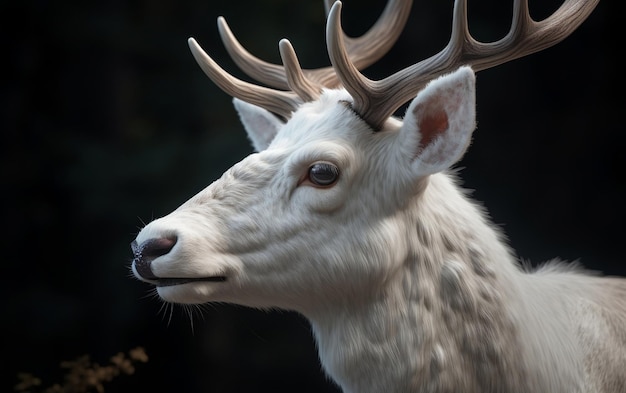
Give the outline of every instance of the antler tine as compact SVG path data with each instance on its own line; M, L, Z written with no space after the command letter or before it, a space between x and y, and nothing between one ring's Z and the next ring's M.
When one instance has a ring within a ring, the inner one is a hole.
M483 43L476 41L470 36L469 30L466 34L467 41L464 50L464 56L476 71L490 68L515 59L546 49L560 42L577 29L580 25L591 13L600 0L566 0L552 15L541 21L535 21L530 17L527 0L514 0L514 8L513 21L509 33L501 40L491 43Z
M387 53L397 40L407 22L412 4L412 0L390 0L376 23L362 36L354 38L344 35L345 45L352 60L358 69L362 69L374 63ZM251 77L272 87L280 89L288 89L288 84L284 70L282 66L266 62L249 53L237 40L228 26L224 18L220 17L218 21L218 26L221 38L229 54L240 68ZM309 79L311 84L316 84L326 87L337 87L338 79L331 66L317 69L306 69L302 70L304 76ZM327 13L331 3L337 0L324 0Z
M291 92L281 91L255 85L241 80L234 77L221 68L199 45L194 38L189 38L188 43L194 57L207 76L217 85L223 90L232 96L238 98L266 109L281 116L286 119L290 117L292 112L303 102L296 94Z
M326 38L327 42L327 49L332 65L343 85L353 98L353 108L358 109L357 113L361 115L370 111L369 103L374 101L372 94L377 94L377 89L375 87L376 81L370 80L361 74L354 64L349 58L346 49L344 35L340 33L341 29L340 14L342 5L341 1L336 1L332 6L328 14Z
M380 86L380 81L371 80L361 74L354 64L349 58L346 50L344 36L341 32L341 11L342 5L341 1L336 1L331 8L328 16L326 38L329 57L337 75L346 89L351 95L353 99L352 109L377 130L381 128L382 123L385 119L376 119L372 116L382 112L374 105L379 104L384 105L385 99L384 94L384 86Z
M533 21L529 14L527 0L515 0L512 26L508 34L499 41L485 43L477 41L470 35L467 22L467 7L466 0L455 0L453 15L453 26L450 40L444 49L435 55L379 81L373 81L362 75L348 59L342 37L340 20L341 2L336 2L330 10L327 33L329 55L339 77L354 99L353 109L375 129L380 129L388 117L403 104L415 96L427 82L440 75L453 70L463 65L470 65L477 71L487 69L520 57L545 49L558 43L574 31L592 12L599 0L566 0L553 15L539 22Z
M293 91L306 102L312 101L316 99L320 96L322 87L319 84L313 83L305 76L301 67L294 49L290 42L286 39L282 39L279 43L279 49L289 87Z
M248 75L254 79L275 88L285 90L289 90L284 68L281 66L264 61L254 56L243 47L235 37L224 18L220 16L218 19L218 30L223 43L230 56L238 67Z
M353 38L348 36L342 32L345 45L354 65L358 69L363 69L379 60L392 48L403 31L409 16L413 0L392 0L387 2L383 12L373 26L362 36ZM330 13L333 3L339 2L339 0L325 0L325 7L327 18Z

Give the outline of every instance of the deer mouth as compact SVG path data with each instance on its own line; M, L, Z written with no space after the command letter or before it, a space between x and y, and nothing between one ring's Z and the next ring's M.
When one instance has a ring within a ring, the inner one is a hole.
M193 282L226 282L226 276L209 276L211 277L189 278L156 278L155 283L156 287L166 287L171 286L180 285Z

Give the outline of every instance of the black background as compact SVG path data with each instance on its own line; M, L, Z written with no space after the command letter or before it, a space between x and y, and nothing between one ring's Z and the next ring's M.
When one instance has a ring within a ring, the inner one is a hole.
M106 387L108 392L155 391L214 392L269 391L337 391L321 372L307 320L291 312L264 312L226 305L205 306L190 319L183 309L163 309L146 285L129 277L130 243L143 222L165 215L252 151L227 95L212 85L191 57L185 40L193 35L223 67L243 78L221 46L215 25L216 17L223 14L242 43L260 58L279 63L277 41L285 36L292 41L305 68L328 65L324 39L324 16L321 1L253 0L229 1L39 1L2 2L0 7L3 71L1 88L2 258L2 391L11 391L18 372L27 371L41 376L48 385L62 380L58 363L87 353L102 364L117 352L143 345L151 359L131 377L120 377ZM496 223L502 226L521 259L538 263L558 256L613 275L626 275L623 253L626 216L624 200L624 72L620 58L624 38L617 1L603 1L580 28L556 47L478 74L478 126L471 149L460 164L465 185L486 205ZM365 73L377 79L435 53L448 41L452 1L419 1L415 3L406 30L391 53ZM511 3L475 0L469 2L470 28L478 40L497 40L508 31ZM349 35L361 35L375 20L385 2L345 0L344 27ZM532 16L541 19L556 9L560 1L531 1Z

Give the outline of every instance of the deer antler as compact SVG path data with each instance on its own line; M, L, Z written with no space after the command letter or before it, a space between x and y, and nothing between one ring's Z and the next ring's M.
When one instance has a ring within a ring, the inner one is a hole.
M192 53L198 63L207 76L219 87L230 95L241 99L245 101L262 107L285 118L289 118L294 110L303 102L295 93L276 90L252 84L241 80L234 77L221 68L199 45L194 38L189 38L188 43Z
M351 60L358 69L363 69L374 63L387 53L395 43L400 35L407 21L412 4L412 0L390 0L378 20L366 33L354 39L342 33L344 39L346 50L351 55ZM279 65L271 64L257 58L245 50L234 36L223 18L220 18L218 27L223 42L230 55L238 66L247 74L257 80L279 89L289 89L283 68ZM337 87L339 81L331 67L312 70L303 69L303 74L314 83L326 87ZM332 5L336 0L325 0L325 8L327 16Z
M225 71L206 54L193 38L188 39L191 51L203 70L218 86L231 95L262 107L287 119L302 102L315 100L320 94L323 87L332 88L342 84L353 97L353 110L376 130L381 129L387 118L402 105L414 97L429 80L464 65L470 65L477 72L547 48L561 41L574 31L592 12L600 0L566 0L556 12L546 19L536 22L529 16L528 0L515 0L512 25L507 35L500 40L488 43L476 41L469 32L467 18L467 0L455 0L451 37L446 47L436 54L381 80L369 80L359 70L371 65L388 51L398 38L407 20L412 0L390 0L380 18L368 32L357 38L346 37L341 26L341 1L324 0L328 16L327 31L327 47L332 66L313 70L302 69L292 46L288 40L281 40L279 46L283 66L268 63L253 56L240 45L222 17L218 18L218 28L226 49L238 66L251 76L273 88L262 87L237 79Z
M285 118L289 118L292 111L304 101L313 101L320 95L322 88L339 87L340 81L333 68L329 67L312 70L301 68L294 50L288 40L281 40L279 47L283 66L266 62L252 55L237 41L224 18L218 17L218 29L225 47L237 65L247 74L257 80L279 90L268 89L239 80L226 72L205 53L193 38L189 39L190 49L203 70L218 86L231 95L260 106ZM341 32L344 43L344 49L357 69L362 69L372 64L382 57L395 43L402 31L408 18L412 0L391 0L387 4L381 16L368 32L358 38L351 38ZM334 0L325 0L325 7L327 14ZM294 90L289 92L280 90Z
M517 58L542 50L558 43L574 31L592 12L599 0L566 0L556 12L544 20L537 22L530 17L527 0L515 0L512 26L507 35L499 41L488 43L476 41L470 34L468 29L466 0L456 0L454 6L451 39L445 48L433 56L398 72L384 79L377 81L366 78L350 60L347 53L340 22L341 2L336 2L329 11L327 29L327 43L329 56L339 78L354 100L353 109L357 113L375 129L380 129L388 117L403 104L413 98L427 82L444 73L449 72L463 65L470 65L476 71L487 69Z

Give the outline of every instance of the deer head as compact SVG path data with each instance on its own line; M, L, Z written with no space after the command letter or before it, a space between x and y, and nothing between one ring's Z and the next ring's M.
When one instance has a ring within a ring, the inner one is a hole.
M327 45L332 67L313 70L302 69L290 41L279 41L282 66L266 63L247 52L235 39L222 17L217 22L223 42L238 66L269 88L244 82L225 72L190 38L191 51L205 73L222 89L234 97L234 104L256 151L170 214L145 225L132 244L134 255L132 269L136 277L155 286L162 300L178 303L226 302L261 308L275 307L299 311L311 321L324 369L348 392L411 391L543 391L576 392L578 369L571 343L547 350L568 328L561 307L527 304L519 300L536 291L537 285L521 288L528 281L515 266L515 259L481 209L471 202L447 172L467 150L475 125L475 72L552 46L570 34L591 12L599 0L567 0L553 15L538 23L529 17L527 0L514 0L513 22L509 33L497 42L485 43L474 40L467 29L466 0L455 0L451 39L441 52L381 80L370 80L359 72L382 56L393 45L405 23L412 1L391 0L372 29L359 38L346 37L340 25L342 2L327 0ZM391 115L410 100L403 120ZM538 317L562 315L548 324ZM536 338L539 325L542 337L555 338L544 342Z
M168 215L145 225L132 245L135 256L132 267L135 277L155 285L161 299L179 303L229 302L256 307L278 307L300 311L306 315L338 302L363 302L407 261L407 255L434 245L408 236L420 215L428 215L446 206L445 186L431 186L433 178L448 176L444 173L460 159L470 143L475 123L474 72L547 48L569 35L591 12L598 0L568 0L550 17L537 23L529 17L527 1L515 0L512 30L498 42L484 43L474 40L468 32L465 0L455 1L452 33L449 43L440 53L381 80L369 80L358 71L379 59L393 45L406 21L411 1L390 0L378 22L362 38L347 38L341 28L341 2L328 0L327 43L332 67L314 70L301 69L291 42L282 39L279 45L283 66L269 64L251 55L236 41L223 18L218 18L218 28L227 49L241 69L269 87L258 86L237 79L220 68L191 37L189 41L191 51L205 73L221 88L235 98L234 103L256 151L230 169L223 176ZM391 116L402 105L411 101L403 121ZM428 191L437 187L438 195Z

